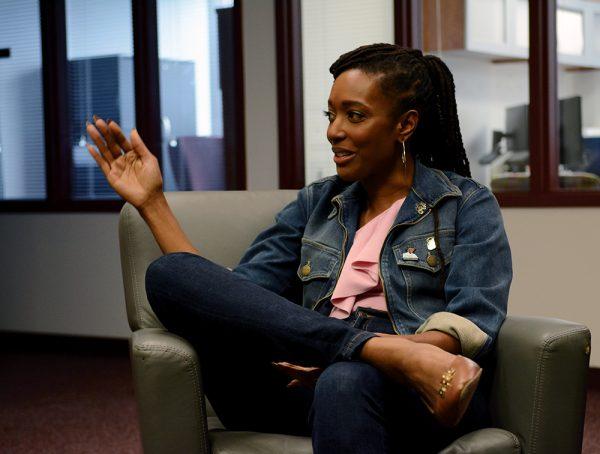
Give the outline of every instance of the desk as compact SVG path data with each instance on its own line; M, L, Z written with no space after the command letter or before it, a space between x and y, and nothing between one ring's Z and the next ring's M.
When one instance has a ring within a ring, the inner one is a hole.
M498 174L492 178L491 185L492 192L520 192L529 191L529 172L506 172ZM563 189L574 190L600 190L600 177L592 173L584 172L578 172L564 171L559 174L560 187Z

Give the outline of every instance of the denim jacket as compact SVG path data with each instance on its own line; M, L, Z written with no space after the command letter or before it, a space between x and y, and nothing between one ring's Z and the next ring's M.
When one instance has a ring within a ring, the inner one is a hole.
M397 334L413 334L433 329L449 333L460 340L465 356L480 357L489 351L505 318L512 271L511 255L499 207L493 194L485 187L471 179L449 172L429 168L416 161L413 185L386 237L380 255L380 275L389 315ZM300 190L296 199L276 215L275 224L258 235L233 272L310 309L321 310L331 296L354 238L360 214L366 206L366 193L359 182L347 183L335 175L317 181ZM439 245L435 240L434 229L437 216Z

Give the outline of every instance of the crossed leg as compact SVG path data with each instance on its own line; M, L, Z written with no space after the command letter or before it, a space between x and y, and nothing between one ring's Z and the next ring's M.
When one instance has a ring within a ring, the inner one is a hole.
M206 393L225 426L231 429L303 434L308 434L311 425L315 452L342 452L342 448L361 442L374 449L360 452L389 452L396 441L384 434L398 432L396 423L402 414L409 413L408 423L417 421L415 411L423 412L424 408L415 392L392 381L378 368L358 360L362 348L375 334L357 329L342 321L327 317L299 306L201 257L187 253L176 253L163 256L151 264L146 273L146 288L149 300L156 314L168 330L189 340L195 347L201 359L203 380ZM287 361L301 364L322 366L325 370L318 381L315 391L299 388L285 388L288 380L271 366L271 361ZM424 414L420 427L439 427L430 415ZM401 349L410 349L412 342L399 343ZM352 427L357 424L363 428L360 432ZM341 381L355 385L341 387ZM394 427L390 432L390 422Z

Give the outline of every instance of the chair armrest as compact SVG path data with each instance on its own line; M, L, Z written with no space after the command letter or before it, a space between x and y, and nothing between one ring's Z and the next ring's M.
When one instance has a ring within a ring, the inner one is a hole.
M565 454L581 452L591 336L588 328L580 324L556 319L536 317L518 317L512 316L507 318L499 333L496 349L497 360L492 391L491 407L495 425L519 436L524 453L559 452Z
M497 454L520 454L521 450L520 443L517 437L513 434L507 431L496 428L485 428L468 433L460 437L443 450L438 454L463 454L474 453Z
M136 398L137 402L143 448L145 454L177 452L209 454L210 450L207 431L206 409L197 355L189 343L183 339L167 331L156 328L136 330L130 339L130 352Z

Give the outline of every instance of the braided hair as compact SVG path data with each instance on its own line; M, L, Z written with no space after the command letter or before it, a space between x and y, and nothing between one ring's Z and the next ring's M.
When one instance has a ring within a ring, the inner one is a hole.
M451 72L442 60L432 55L423 55L421 50L406 48L396 45L380 43L362 46L339 57L331 66L329 70L335 79L343 72L352 69L359 69L367 74L379 76L380 86L383 92L390 93L395 96L394 114L399 116L404 112L413 109L419 112L419 120L415 131L407 143L407 148L419 161L428 166L442 170L448 170L467 177L471 177L469 164L462 141L456 105L454 81Z

